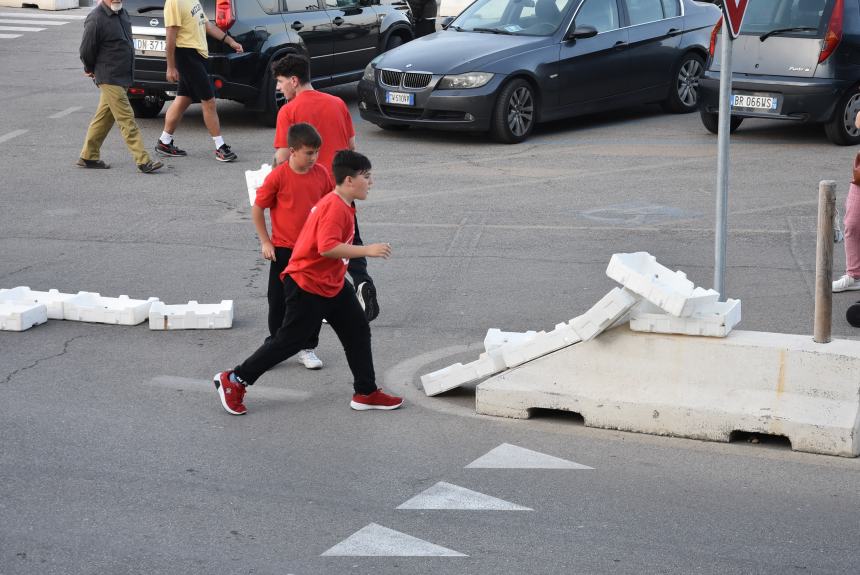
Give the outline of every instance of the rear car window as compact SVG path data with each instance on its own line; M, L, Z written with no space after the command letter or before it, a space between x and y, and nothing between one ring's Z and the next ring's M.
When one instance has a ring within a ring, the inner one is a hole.
M741 33L760 35L776 29L793 28L814 28L815 31L799 31L791 33L803 36L823 36L834 0L749 0L742 25Z

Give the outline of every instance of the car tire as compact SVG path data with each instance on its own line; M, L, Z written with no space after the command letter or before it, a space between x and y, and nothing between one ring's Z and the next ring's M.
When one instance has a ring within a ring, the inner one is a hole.
M855 87L848 91L840 100L836 108L833 119L824 125L826 135L832 143L843 146L860 144L860 131L854 125L855 118L860 108L860 92Z
M665 111L672 113L690 113L698 109L699 81L705 69L703 58L694 52L687 52L673 69L670 91L668 97L662 104Z
M714 134L718 134L719 120L719 114L702 111L701 110L700 115L702 123L708 131ZM729 132L734 133L741 124L744 118L732 116L730 120L730 127Z
M504 85L500 91L493 112L491 119L490 133L496 141L509 144L519 143L527 139L533 130L537 117L537 100L534 88L529 82L521 78L516 78Z
M278 112L283 103L283 96L277 92L275 79L269 71L267 73L263 83L264 91L262 95L263 99L261 109L258 115L261 124L267 127L275 127L277 119Z
M164 97L153 96L149 96L144 98L130 100L130 103L136 118L145 118L147 119L156 118L159 114L164 105L165 101Z
M398 34L393 34L388 37L385 45L384 52L387 52L402 45L404 41L403 37Z

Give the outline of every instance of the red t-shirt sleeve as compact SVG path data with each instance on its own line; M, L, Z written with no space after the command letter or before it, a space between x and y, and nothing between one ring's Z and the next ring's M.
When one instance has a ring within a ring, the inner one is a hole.
M270 209L275 205L276 201L277 193L280 187L280 175L282 170L276 168L266 177L263 184L257 189L256 194L255 205L263 209Z
M320 254L335 248L341 244L345 243L344 238L349 236L351 242L351 234L347 224L351 224L351 222L345 222L340 211L331 209L331 203L325 213L321 215L317 231L317 243Z
M288 148L287 139L288 132L292 122L288 113L288 109L287 105L283 105L279 111L277 116L275 138L273 144L274 148Z

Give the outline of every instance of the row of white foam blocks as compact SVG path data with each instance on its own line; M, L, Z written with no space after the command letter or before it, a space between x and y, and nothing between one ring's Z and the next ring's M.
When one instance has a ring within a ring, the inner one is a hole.
M51 319L55 319L121 325L137 325L149 318L150 329L207 329L231 327L233 318L233 300L225 300L218 304L202 305L192 300L188 305L166 305L154 297L146 300L132 299L125 295L114 298L90 292L63 293L53 288L47 292L32 290L24 285L11 289L0 289L0 330L11 331L22 331Z
M584 314L564 323L557 324L550 332L503 332L497 329L490 329L484 342L485 350L477 360L466 364L458 363L422 376L421 381L426 395L435 395L498 373L582 341L589 341L607 329L629 320L631 329L637 331L725 337L740 320L740 300L729 300L724 303L718 302L719 293L697 287L681 271L674 272L656 262L656 258L644 252L629 254L614 254L607 269L607 275L623 284L624 288L614 288Z

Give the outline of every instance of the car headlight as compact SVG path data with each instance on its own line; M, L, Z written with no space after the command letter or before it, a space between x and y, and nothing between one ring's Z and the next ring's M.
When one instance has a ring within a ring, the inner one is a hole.
M471 72L463 74L444 76L441 81L437 84L437 89L464 89L477 88L486 85L493 78L494 74L482 72Z
M375 81L375 71L374 73L376 63L382 58L382 55L378 55L365 67L362 79L371 82Z

